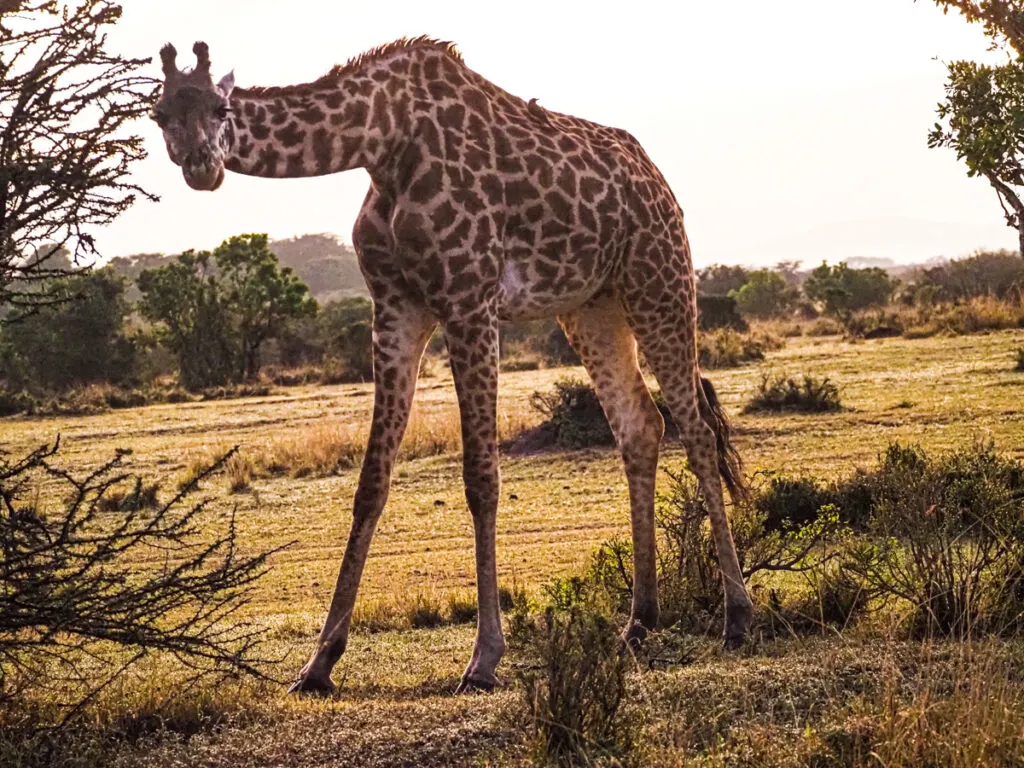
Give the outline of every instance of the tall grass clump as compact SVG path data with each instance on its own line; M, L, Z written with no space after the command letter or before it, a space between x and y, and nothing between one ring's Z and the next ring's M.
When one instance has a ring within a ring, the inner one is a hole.
M777 413L793 412L806 413L822 413L839 411L843 408L838 387L828 378L820 378L810 375L804 375L800 380L781 374L764 373L755 392L744 409L744 413L756 413L760 412Z
M766 352L782 348L782 341L769 333L753 334L743 334L730 328L718 328L712 331L700 332L698 336L698 358L700 366L704 369L737 367L745 364L764 360Z
M962 645L956 659L928 658L928 648L919 669L909 674L891 665L879 690L854 700L838 718L840 724L822 730L821 747L817 752L822 764L865 768L876 766L942 766L946 768L974 768L978 766L1020 766L1024 761L1024 695L1019 666L991 647Z
M583 581L560 581L551 590L552 603L518 630L523 652L530 664L516 673L524 694L530 732L537 761L565 765L587 765L621 761L632 749L639 727L637 715L623 711L627 690L627 675L636 665L618 633L618 619L606 598Z

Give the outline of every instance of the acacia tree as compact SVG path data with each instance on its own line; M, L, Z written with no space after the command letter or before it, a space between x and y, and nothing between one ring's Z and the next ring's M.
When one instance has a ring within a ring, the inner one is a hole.
M1024 255L1024 202L1021 189L1024 185L1024 63L1016 61L1000 66L987 66L968 61L959 61L949 64L949 79L945 88L946 100L938 106L939 119L928 136L929 146L951 148L968 167L968 176L986 178L996 192L1007 224L1018 232L1020 251Z
M938 105L939 120L928 135L928 146L953 149L968 168L968 175L984 177L995 190L1007 224L1018 233L1020 252L1024 257L1024 202L1020 188L1024 185L1024 8L1018 0L934 0L945 11L956 9L969 21L982 23L995 48L1008 46L1014 51L1006 65L989 66L967 61L957 61L948 65L949 77L945 88L946 100Z
M221 290L226 305L234 316L237 330L239 350L239 373L242 379L249 380L258 374L260 367L260 349L265 341L283 332L286 321L316 314L317 304L309 295L307 287L290 267L281 267L275 254L269 249L267 234L248 234L233 237L219 245L213 253L219 275Z
M55 0L0 0L0 315L10 321L37 306L65 298L52 278L67 271L52 260L54 254L66 248L76 264L89 263L97 253L91 231L112 221L132 205L139 196L156 199L129 179L131 164L145 156L141 138L130 131L129 123L147 113L159 82L138 73L151 60L126 58L106 50L106 30L120 19L121 7L109 0L81 0L70 5Z
M969 22L979 22L983 24L987 35L992 39L994 44L1008 44L1020 54L1024 54L1024 9L1019 0L935 0L936 4L946 12L951 9L958 10Z

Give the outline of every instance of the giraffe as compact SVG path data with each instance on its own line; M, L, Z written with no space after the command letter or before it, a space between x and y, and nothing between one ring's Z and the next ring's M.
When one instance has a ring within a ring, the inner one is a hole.
M509 94L469 68L453 44L422 37L395 41L361 54L310 83L283 87L235 88L233 73L213 84L208 45L195 43L196 68L179 71L173 45L160 50L165 80L152 114L163 133L169 156L194 190L216 190L228 172L275 178L315 176L364 167L372 180L351 236L373 303L374 406L370 433L353 504L352 524L330 608L316 646L291 691L329 694L335 690L330 673L345 649L356 595L374 532L386 501L396 454L407 424L424 346L439 323L446 340L461 418L465 493L474 528L478 619L474 651L456 691L489 690L497 683L496 669L504 651L494 549L500 485L496 428L500 320L557 316L591 377L621 453L628 481L634 554L633 597L625 640L639 642L658 620L654 502L656 471L665 426L638 366L638 347L660 385L707 503L725 591L725 646L740 645L753 615L726 515L722 480L735 500L744 490L726 422L709 383L701 377L696 357L696 312L693 270L682 210L664 177L630 133L549 110Z

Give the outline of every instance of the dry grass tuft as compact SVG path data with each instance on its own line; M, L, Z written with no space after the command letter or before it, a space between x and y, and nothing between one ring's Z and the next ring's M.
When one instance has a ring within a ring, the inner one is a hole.
M962 657L950 665L942 661L926 662L909 681L896 669L890 669L882 693L858 700L849 709L841 725L824 731L824 748L839 765L859 766L945 766L949 768L1020 765L1024 751L1024 691L1019 678L1020 671L992 652L976 650L967 645L960 647Z
M241 493L250 489L252 480L256 474L256 469L250 457L235 451L228 459L224 467L224 472L228 482L229 493Z
M139 481L134 483L122 482L108 490L99 501L98 508L102 511L110 512L115 511L134 511L146 509L156 509L159 505L158 495L161 485L158 480L148 484Z
M419 591L371 598L359 602L353 613L352 628L373 633L414 629L431 629L444 626L471 623L476 621L477 610L475 594L453 591L446 595L438 591Z
M280 438L258 448L254 447L244 451L240 460L250 473L248 478L287 475L298 478L327 476L341 469L357 468L361 464L369 431L369 422L357 424L333 422L314 425L296 434ZM462 451L461 428L457 408L447 408L441 411L413 412L398 454L399 461L410 461L430 457L458 453ZM523 418L508 416L499 421L499 439L513 439L523 433L528 426Z

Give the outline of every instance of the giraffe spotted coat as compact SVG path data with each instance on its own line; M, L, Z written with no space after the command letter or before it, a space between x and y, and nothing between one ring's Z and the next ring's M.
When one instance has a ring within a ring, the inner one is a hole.
M639 640L658 618L653 505L658 452L665 425L636 363L638 344L660 385L706 497L726 590L726 645L741 643L752 613L725 513L721 480L737 484L725 456L730 450L722 422L702 386L696 359L694 277L682 212L667 182L634 137L625 131L552 111L510 94L469 68L453 45L419 37L380 46L310 83L281 87L235 89L233 74L213 84L207 45L196 43L197 68L180 72L173 46L162 49L165 86L154 111L171 157L193 189L217 189L227 172L277 178L316 176L362 167L372 182L354 227L353 242L374 303L373 340L375 397L370 436L354 501L352 526L329 613L317 646L292 689L317 692L333 691L330 672L344 650L358 586L376 525L385 504L398 447L407 423L424 345L438 323L444 331L460 408L466 495L474 526L479 609L477 638L460 690L491 688L504 647L497 589L495 530L500 486L496 429L499 320L557 316L592 378L623 457L629 487L634 555L633 606L626 637Z

